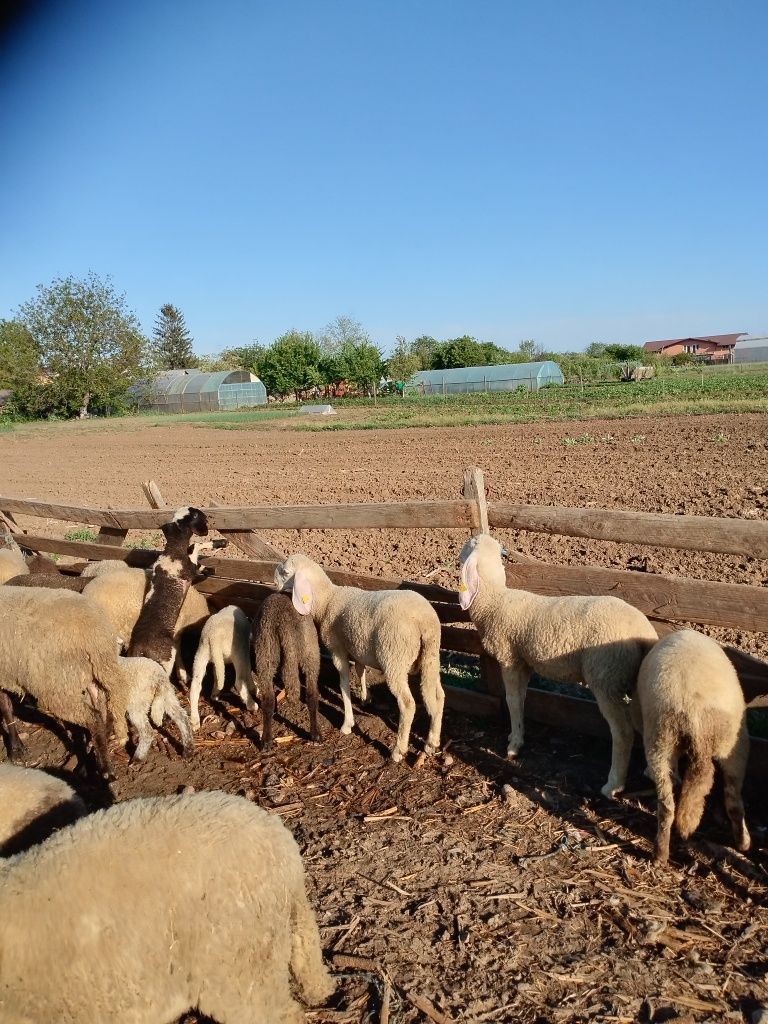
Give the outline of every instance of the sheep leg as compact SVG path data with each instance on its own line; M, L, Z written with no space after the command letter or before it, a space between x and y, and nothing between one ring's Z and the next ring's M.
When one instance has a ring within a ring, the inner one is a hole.
M397 699L399 710L399 720L397 738L391 754L391 759L396 762L402 761L408 750L411 727L415 712L415 701L410 690L407 672L388 673L386 677L388 686Z
M600 711L608 723L612 739L612 750L611 765L607 782L601 789L602 795L612 799L625 788L626 780L634 737L634 729L628 705L609 697L601 689L593 688L593 692Z
M162 665L169 677L175 668L177 681L184 690L187 690L189 683L189 677L183 660L181 646L181 636L174 637L173 644L173 651L169 662Z
M253 676L254 687L260 696L263 720L262 735L262 750L269 751L273 745L273 725L276 703L274 680L274 673L262 672L261 677Z
M505 688L506 699L510 720L510 732L508 738L507 757L511 759L517 757L523 744L524 736L524 720L523 716L525 699L530 676L530 669L521 663L500 666Z
M200 727L199 702L204 678L208 663L208 646L201 643L195 655L192 679L189 693L190 717L193 730L197 731Z
M360 688L361 700L364 704L368 699L368 694L366 672L366 666L361 663L355 662L355 667L359 682Z
M714 779L714 765L712 755L703 751L693 750L682 784L678 801L675 823L682 838L686 841L700 823L703 813L705 800L712 787Z
M254 712L258 710L257 692L253 683L249 657L236 654L234 658L235 676L235 690L246 709L250 712Z
M420 685L422 698L430 719L430 726L425 747L425 754L434 754L440 746L442 721L444 705L444 693L440 678L439 639L435 639L433 645L425 644L422 649Z
M99 712L94 710L91 716L91 722L89 729L93 744L95 756L99 770L103 778L108 781L114 780L115 776L109 755L106 720Z
M318 686L319 664L309 664L305 661L301 664L300 669L304 683L305 700L308 708L310 724L310 737L313 742L320 742L321 736L319 725L319 693Z
M26 748L19 735L12 704L10 697L5 691L0 690L0 718L8 740L10 761L15 761L24 755Z
M649 772L655 783L657 794L657 833L655 851L655 860L661 864L667 863L669 856L671 831L675 813L674 795L671 766L666 754L655 754L651 753L648 757Z
M342 734L348 735L352 732L354 725L354 718L351 695L350 664L346 654L338 654L332 651L332 659L340 677L340 683L344 712L344 720L340 730Z
M745 722L742 722L738 739L734 748L728 756L720 760L724 784L724 797L726 809L732 827L736 849L743 852L750 850L751 840L745 821L744 807L741 793L747 764L749 741Z
M152 745L154 734L152 729L148 721L146 713L141 711L141 709L128 707L127 716L129 721L136 731L138 737L138 741L134 755L134 759L138 761L144 761L148 755Z

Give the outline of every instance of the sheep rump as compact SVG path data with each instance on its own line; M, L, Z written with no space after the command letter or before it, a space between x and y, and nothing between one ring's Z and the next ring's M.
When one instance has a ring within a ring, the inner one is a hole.
M305 891L303 866L296 842L279 818L238 797L218 792L127 801L82 819L39 846L0 865L0 1019L45 1024L171 1024L191 1009L224 1024L267 1021L271 1024L299 1024L305 1018L290 993L290 973L308 1004L323 1002L334 988L322 961L318 928ZM71 951L77 950L76 972Z
M140 657L119 657L119 663L125 678L124 693L120 698L125 710L123 718L115 721L115 733L119 742L125 744L128 739L125 717L137 732L138 740L134 756L135 760L144 760L148 755L154 736L148 720L159 729L166 714L177 727L185 756L193 745L193 736L189 718L179 702L169 678L164 669L151 659Z
M71 823L86 812L85 804L70 786L62 780L43 771L3 763L0 767L0 855L7 856L17 853L47 838L55 829Z
M637 691L648 770L656 785L658 801L658 826L655 857L661 863L668 861L672 820L682 838L687 839L701 822L706 798L713 784L714 761L718 762L723 773L725 803L737 849L745 852L750 846L750 838L745 822L741 792L749 750L745 702L736 671L721 647L712 639L692 630L679 630L661 639L645 658L639 672ZM688 758L676 809L673 788L673 778L681 755Z
M316 627L310 617L301 615L296 611L289 595L277 593L265 599L253 621L251 647L256 688L262 700L263 714L262 746L265 751L271 749L273 742L273 725L276 702L275 689L275 676L281 675L286 695L292 693L299 700L301 687L300 674L304 681L305 697L309 712L311 740L318 743L321 737L318 718L319 708L318 682L320 667L320 650Z
M36 699L39 708L66 723L86 730L92 737L100 769L106 777L113 777L106 743L110 709L119 714L120 708L107 708L110 695L123 693L124 678L117 660L117 652L112 631L98 608L81 595L62 590L50 590L25 587L0 588L0 709L9 739L12 758L24 751L13 717L13 710L8 693L23 699L28 694Z
M214 693L220 692L224 688L226 664L232 664L235 670L235 689L246 708L251 711L258 708L254 686L251 677L250 648L250 621L244 612L236 606L230 604L213 615L204 624L194 661L189 697L192 727L196 730L200 729L199 699L208 664L212 662L214 670Z

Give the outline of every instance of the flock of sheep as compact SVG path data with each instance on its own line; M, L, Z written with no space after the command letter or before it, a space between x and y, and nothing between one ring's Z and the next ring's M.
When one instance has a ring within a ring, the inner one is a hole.
M291 995L291 978L308 1004L325 1001L334 987L322 961L317 924L306 897L302 864L296 843L278 818L237 797L213 792L130 800L90 815L69 786L43 772L0 765L0 910L0 1022L172 1022L192 1007L224 1024L263 1019L278 1022L300 1021L303 1013ZM127 746L133 729L134 759L144 759L165 716L174 724L186 753L200 724L198 705L207 666L212 663L216 692L224 686L226 664L234 666L236 692L249 712L262 708L262 747L272 746L276 677L293 690L303 678L312 740L319 741L318 686L321 642L329 651L340 678L345 733L352 732L351 668L354 664L366 699L366 668L380 669L399 706L399 723L391 757L400 762L408 750L415 705L408 676L417 673L429 723L425 755L440 747L444 697L440 676L440 622L429 601L412 591L369 591L334 585L319 564L294 553L275 569L277 592L264 601L253 622L234 605L210 616L206 600L192 585L207 573L198 563L209 527L201 510L183 507L163 529L166 546L149 573L118 561L89 564L80 577L65 576L49 558L26 556L11 540L0 553L0 718L12 761L23 753L12 700L29 698L67 729L84 763L90 745L101 775L112 779L109 739ZM684 839L698 826L717 760L723 770L726 807L739 850L749 849L741 792L748 751L744 698L734 669L718 644L689 629L660 639L644 614L614 597L549 598L507 588L503 548L487 534L468 540L461 554L459 597L487 651L502 667L511 726L507 756L516 757L523 743L523 707L530 674L589 685L611 730L613 759L603 793L612 798L624 788L635 727L643 732L648 768L658 791L657 861L667 861L673 822ZM189 688L189 715L170 680L174 670L182 687L188 682L180 654L181 635L190 625L202 628ZM688 760L675 809L673 785L681 756Z

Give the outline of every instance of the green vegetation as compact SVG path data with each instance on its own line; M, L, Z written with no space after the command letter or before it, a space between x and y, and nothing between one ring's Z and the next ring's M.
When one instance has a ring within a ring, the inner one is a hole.
M88 543L94 543L97 539L97 533L87 528L82 528L69 531L63 536L65 540L70 541Z

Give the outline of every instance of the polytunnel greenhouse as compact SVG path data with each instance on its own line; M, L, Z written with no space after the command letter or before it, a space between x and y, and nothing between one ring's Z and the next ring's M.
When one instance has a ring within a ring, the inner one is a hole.
M768 362L768 335L746 335L738 338L733 351L733 363L740 364L762 362Z
M176 413L183 412L229 410L267 405L267 396L264 384L255 376L244 370L224 371L205 373L188 369L161 372L149 380L131 388L129 392L140 408L158 412Z
M413 394L440 395L481 392L513 391L521 387L531 390L538 390L548 384L564 384L564 377L560 368L554 361L548 361L470 367L439 370L425 370L417 372L408 384L406 390Z

